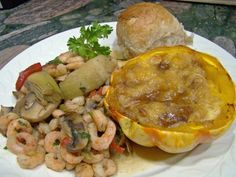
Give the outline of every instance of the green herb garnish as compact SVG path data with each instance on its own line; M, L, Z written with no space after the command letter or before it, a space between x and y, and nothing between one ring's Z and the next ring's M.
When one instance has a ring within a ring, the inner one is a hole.
M25 126L26 127L27 126L26 123L25 123L20 120L18 120L18 122L21 126Z
M80 137L83 139L90 139L90 134L86 132L79 132Z
M58 58L60 57L56 57L56 58L48 62L47 64L56 64L57 65L62 63L60 59Z
M53 144L53 146L58 146L60 144L60 140L56 139Z
M88 112L88 113L92 118L93 116L92 112Z
M65 104L61 104L59 107L59 109L65 112L69 112L67 106L66 108Z
M68 39L67 45L69 48L69 50L83 57L87 60L88 60L95 57L100 54L103 55L109 55L111 51L109 46L101 46L98 41L99 39L104 38L108 38L108 35L112 32L113 28L108 25L101 25L96 22L95 22L91 24L93 25L86 28L87 27L81 27L80 32L81 34L79 38L73 37Z
M7 150L8 149L6 145L3 149Z

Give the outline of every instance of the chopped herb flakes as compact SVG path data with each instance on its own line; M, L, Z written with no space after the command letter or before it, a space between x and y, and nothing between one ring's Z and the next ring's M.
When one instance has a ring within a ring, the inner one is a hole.
M62 63L60 59L58 58L60 57L56 57L56 58L48 62L47 64L57 64L55 65L60 64Z
M60 144L60 140L56 139L53 144L53 146L58 146Z

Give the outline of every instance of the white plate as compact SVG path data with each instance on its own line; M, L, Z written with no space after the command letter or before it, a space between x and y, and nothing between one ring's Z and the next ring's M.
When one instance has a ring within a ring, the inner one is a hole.
M211 144L200 145L192 151L187 153L176 155L168 155L157 149L146 149L153 154L153 158L149 152L149 158L141 156L135 156L135 161L130 158L126 159L119 165L120 169L117 176L122 177L127 176L136 176L134 177L143 176L174 177L176 176L187 177L236 177L236 140L235 136L236 130L232 129L235 127L235 122L230 130L223 136ZM19 72L35 62L40 62L43 64L54 58L61 53L67 51L67 40L73 36L79 36L79 28L75 28L55 35L37 43L21 53L6 65L0 72L1 77L0 82L0 105L13 106L15 102L12 92L14 89L16 80ZM15 155L4 149L6 143L6 139L0 135L0 177L70 177L74 176L73 173L65 172L58 173L48 169L43 165L33 170L22 170L17 164ZM205 52L217 57L230 74L234 81L236 81L236 62L235 58L219 46L200 36L194 34L194 39L192 48L200 51ZM114 46L116 39L115 29L116 25L116 22L106 23L113 27L113 31L108 39L101 41L104 45Z

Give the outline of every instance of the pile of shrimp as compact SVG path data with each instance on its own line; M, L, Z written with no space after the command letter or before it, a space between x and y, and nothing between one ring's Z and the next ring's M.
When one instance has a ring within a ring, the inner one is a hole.
M93 91L87 96L80 96L69 100L65 100L57 109L53 111L50 117L44 121L36 123L32 123L22 118L11 110L7 110L1 109L0 126L0 132L7 137L7 149L16 155L17 161L20 167L26 169L32 169L44 163L45 163L46 167L55 171L60 172L64 170L74 170L75 177L104 177L114 175L117 171L117 167L114 161L112 160L109 148L116 134L116 125L106 113L103 103L103 100L109 86L106 84L98 89ZM46 71L58 81L63 81L69 72L80 67L85 61L79 56L74 56L69 52L65 53L60 55L59 58L63 63L56 65L49 65L44 68ZM82 127L82 132L75 132L74 126ZM76 142L75 137L80 135L80 142ZM73 119L67 114L72 115Z

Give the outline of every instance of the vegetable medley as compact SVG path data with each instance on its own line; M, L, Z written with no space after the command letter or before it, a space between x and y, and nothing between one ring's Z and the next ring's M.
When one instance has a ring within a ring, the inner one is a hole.
M109 87L109 79L112 72L117 66L117 61L109 56L110 52L110 48L106 46L101 46L98 42L99 38L107 38L113 29L107 25L102 26L94 22L91 27L81 27L81 36L78 38L73 37L68 40L69 51L59 55L53 60L42 66L40 63L33 64L20 73L16 85L16 89L13 93L17 100L15 107L1 107L0 120L0 131L7 139L6 148L17 156L17 162L21 168L32 169L44 163L49 168L55 171L71 170L75 170L75 176L111 176L117 172L117 168L116 164L112 158L112 153L124 153L129 145L127 140L119 127L112 121L103 104L104 96Z

